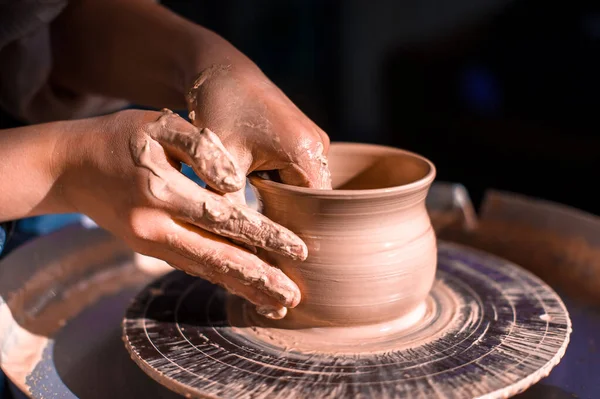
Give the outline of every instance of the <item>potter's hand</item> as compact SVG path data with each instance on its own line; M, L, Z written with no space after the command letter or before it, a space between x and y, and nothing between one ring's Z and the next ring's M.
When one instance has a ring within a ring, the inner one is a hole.
M329 143L328 136L299 110L254 64L246 62L239 65L213 65L199 74L187 96L191 120L197 127L207 127L217 134L227 149L234 157L244 174L255 171L276 170L284 183L312 188L331 189L330 176L325 156Z
M177 15L157 2L144 0L119 1L113 0L81 0L70 3L53 25L53 62L52 83L63 90L81 94L91 94L126 99L138 104L155 108L166 107L184 109L187 105L196 127L210 129L218 135L225 147L233 156L244 174L257 170L278 170L282 181L294 185L318 188L330 188L329 175L323 155L327 150L329 140L326 134L300 111L261 71L254 63L222 37Z
M296 259L305 259L307 255L306 245L291 232L243 205L234 204L224 197L202 188L178 171L179 161L190 165L205 182L221 192L232 192L240 189L245 181L244 171L237 166L216 135L207 129L199 130L177 115L169 112L124 111L110 116L75 122L74 134L69 135L63 147L73 151L71 165L66 171L62 180L65 200L77 211L88 215L99 224L121 237L136 251L166 261L174 267L217 284L257 305L259 312L269 317L278 318L285 316L286 307L295 307L300 301L300 290L281 270L265 263L252 253L232 244L226 238L271 251Z

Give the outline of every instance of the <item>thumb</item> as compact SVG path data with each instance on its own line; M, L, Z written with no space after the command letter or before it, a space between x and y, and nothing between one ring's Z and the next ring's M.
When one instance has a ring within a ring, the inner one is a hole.
M247 183L245 183L243 188L238 191L224 194L219 192L215 189L207 185L206 189L221 195L228 199L231 203L247 206L245 194L245 188ZM230 239L230 241L237 245L246 249L255 255L257 253L257 249L255 247L233 239Z
M327 158L324 153L324 145L320 142L316 142L304 151L298 152L293 156L292 161L289 165L279 170L279 175L283 183L304 187L323 189L331 189L331 175L329 170Z

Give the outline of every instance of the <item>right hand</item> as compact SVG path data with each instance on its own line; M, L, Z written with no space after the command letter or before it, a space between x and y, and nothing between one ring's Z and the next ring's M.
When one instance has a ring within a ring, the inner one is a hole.
M235 192L244 186L245 176L214 133L206 129L200 130L172 112L123 111L112 115L72 122L73 130L65 133L58 146L66 153L65 165L57 182L62 188L62 197L74 211L88 215L101 226L123 239L133 250L165 261L175 268L217 284L257 305L258 312L270 318L283 318L288 308L295 307L300 301L300 290L281 270L265 263L254 254L228 240L232 239L252 247L259 247L291 258L303 260L307 257L307 249L301 239L288 230L247 207L233 203L223 196L202 188L182 174L179 169L180 161L190 165L202 180L221 193Z

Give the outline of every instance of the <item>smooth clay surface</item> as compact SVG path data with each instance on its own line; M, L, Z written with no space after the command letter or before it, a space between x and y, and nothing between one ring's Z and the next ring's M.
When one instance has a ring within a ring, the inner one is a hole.
M422 305L433 284L436 268L436 240L425 205L425 199L435 175L435 169L432 163L420 156L394 148L363 144L333 143L328 156L334 190L316 190L291 186L255 177L251 178L251 184L255 187L264 215L298 234L308 246L309 257L305 262L293 261L265 252L260 253L267 261L280 267L300 288L302 295L301 303L282 320L275 321L252 317L267 326L288 329L369 325L403 318Z

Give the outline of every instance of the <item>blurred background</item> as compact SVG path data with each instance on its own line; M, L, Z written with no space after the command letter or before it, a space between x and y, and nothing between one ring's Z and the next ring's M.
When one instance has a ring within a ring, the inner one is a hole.
M254 60L277 85L335 140L370 142L402 147L426 155L438 166L438 179L464 183L477 205L485 188L492 187L556 201L600 214L600 197L595 187L600 181L600 2L550 2L538 0L401 0L342 1L290 0L284 2L236 0L208 1L163 1L163 5L221 34Z

